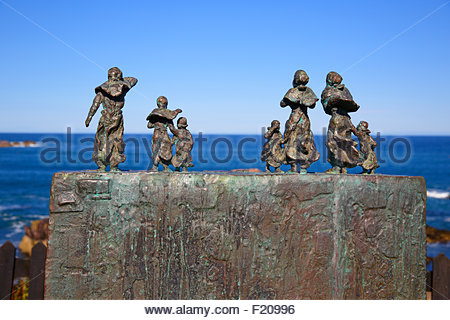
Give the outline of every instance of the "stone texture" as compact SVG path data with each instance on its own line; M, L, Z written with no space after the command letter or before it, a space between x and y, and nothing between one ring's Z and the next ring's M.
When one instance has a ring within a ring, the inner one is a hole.
M46 299L426 299L425 180L419 177L309 174L217 173L159 173L139 172L101 173L87 172L56 173L53 179L50 206L50 235L46 274Z

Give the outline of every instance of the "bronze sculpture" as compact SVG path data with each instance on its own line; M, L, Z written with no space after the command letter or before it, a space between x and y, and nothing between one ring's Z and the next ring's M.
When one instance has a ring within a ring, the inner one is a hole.
M172 156L172 141L167 131L168 127L173 126L173 119L175 119L178 114L182 112L182 109L171 110L167 109L168 102L167 97L161 96L157 98L157 107L151 112L147 118L149 129L155 128L154 129L151 146L152 152L152 158L153 166L150 171L158 171L158 166L160 163L163 167L163 171L170 171L168 166L171 164Z
M266 162L266 167L265 171L270 173L270 167L273 167L277 173L282 172L280 166L284 163L286 158L284 150L282 146L283 142L283 137L280 131L280 122L277 120L273 120L270 127L267 129L267 133L263 136L268 140L264 144L261 156L262 161Z
M121 69L114 67L108 70L108 80L101 85L95 88L96 95L94 99L85 123L86 127L88 127L93 117L101 104L103 105L102 115L99 122L95 138L93 154L93 160L98 166L98 171L105 171L108 165L111 171L119 171L118 164L124 162L126 158L124 154L125 144L123 140L123 133L124 129L123 124L122 108L124 107L125 96L130 89L135 86L138 80L132 77L124 77L123 79Z
M191 151L193 147L193 138L191 134L187 128L188 126L186 117L180 117L177 122L177 128L176 130L172 123L168 124L169 128L173 134L172 144L175 145L175 154L172 158L172 164L177 172L182 170L187 172L187 167L193 167L192 160Z
M325 113L331 116L328 128L326 143L328 150L328 161L333 167L325 172L336 174L343 173L347 173L347 168L355 167L358 163L359 157L359 152L356 147L357 143L350 137L353 132L356 136L356 130L351 121L348 113L357 111L359 107L354 101L352 96L349 91L342 82L342 78L337 72L329 72L326 79L326 88L322 91L321 100Z
M309 78L306 72L302 70L297 70L294 76L293 87L285 95L279 106L284 107L288 106L292 109L291 114L285 125L285 129L284 140L286 156L286 162L291 165L291 172L298 172L298 165L300 165L300 173L305 174L309 166L320 158L320 155L316 148L313 137L313 134L310 128L310 121L308 115L308 108L313 109L318 99L312 90L305 85L309 82Z
M376 148L377 144L374 139L370 136L370 132L371 132L368 128L368 123L365 121L360 121L356 129L356 134L358 138L360 146L359 153L360 157L358 165L363 168L362 174L374 174L375 169L379 167L376 156L374 150Z

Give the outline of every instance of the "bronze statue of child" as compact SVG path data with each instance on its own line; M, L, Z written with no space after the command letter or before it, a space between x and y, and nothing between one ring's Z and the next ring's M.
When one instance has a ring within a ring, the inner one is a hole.
M370 132L371 132L368 128L368 123L365 121L361 121L358 125L356 129L356 135L360 143L359 157L359 161L358 165L362 167L362 174L373 174L376 168L380 168L379 167L374 149L376 148L377 144L374 139L370 136Z
M266 162L266 167L265 171L270 173L270 167L274 167L276 173L283 172L279 167L285 162L286 158L284 150L282 146L283 142L283 137L280 131L280 122L277 120L273 120L270 127L267 130L267 132L264 136L267 140L264 145L261 155L261 160Z
M291 172L297 173L299 164L301 174L307 174L307 169L311 164L319 159L320 155L316 148L310 126L310 120L308 114L308 108L313 109L318 100L313 90L305 85L309 82L309 78L306 72L302 70L297 70L294 76L293 88L289 89L280 103L281 107L289 106L291 110L290 118L286 121L285 128L284 139L286 159L287 163L291 165Z
M342 78L337 72L329 72L326 79L326 87L322 93L321 100L325 113L331 116L327 132L326 145L328 149L328 155L327 160L333 167L325 172L328 173L336 174L343 173L347 173L347 168L353 168L359 163L359 152L356 147L358 143L352 139L352 133L356 135L356 130L348 113L357 111L359 107L354 101L348 89L342 83Z
M152 159L153 165L150 171L158 171L158 166L160 163L163 167L163 171L170 171L169 164L171 164L172 156L172 141L167 131L168 126L173 126L173 119L175 119L178 114L182 112L182 109L171 110L167 109L168 101L166 97L160 96L157 100L157 108L152 111L147 118L149 129L155 128L154 129L151 146L152 152Z
M188 167L193 167L191 152L193 145L193 138L191 134L187 128L188 126L187 119L184 117L180 117L177 122L177 130L172 124L168 124L169 128L173 134L172 142L175 146L175 154L172 158L172 164L177 172L182 170L186 172Z

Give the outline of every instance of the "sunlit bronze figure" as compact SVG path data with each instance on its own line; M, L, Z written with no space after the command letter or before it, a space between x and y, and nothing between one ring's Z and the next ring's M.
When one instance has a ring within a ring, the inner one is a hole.
M356 147L358 143L352 139L352 133L356 135L356 129L352 123L348 113L357 111L359 107L354 101L352 96L349 91L342 82L342 78L337 72L329 72L326 79L326 87L322 93L321 100L324 110L331 117L328 128L326 143L328 150L328 155L327 160L333 167L325 172L336 174L343 173L347 173L347 168L353 168L358 164L359 158L359 152Z
M108 80L94 90L96 94L85 123L86 127L88 127L93 117L102 103L103 107L102 114L100 118L95 137L93 156L93 160L97 165L99 171L105 171L108 165L111 171L119 171L118 165L126 160L124 153L125 144L123 140L123 133L124 129L123 122L122 109L124 106L125 96L130 89L135 86L138 80L132 77L124 77L123 79L121 69L114 67L108 70Z
M283 143L283 136L280 131L280 122L277 120L273 120L270 127L267 129L267 133L263 136L268 140L264 144L261 156L261 160L266 163L266 167L265 171L270 173L270 167L274 167L276 173L283 172L280 167L286 160L285 153L282 145Z
M311 126L308 114L308 108L313 109L318 99L312 89L305 85L309 82L309 78L306 72L302 70L297 70L294 76L293 87L285 95L283 99L280 103L281 107L289 106L291 109L291 114L285 125L284 141L285 145L286 160L291 166L291 172L298 172L298 164L300 167L300 173L305 174L310 165L319 159L320 155L316 148L314 141L313 134L310 127Z
M182 110L181 109L171 110L167 109L168 102L167 97L161 96L157 98L157 107L151 112L147 118L149 129L154 129L151 145L152 153L152 159L153 165L150 171L158 171L158 166L160 163L163 167L163 171L170 171L169 166L171 164L172 156L172 140L167 131L170 125L173 127L173 121Z
M181 170L186 172L188 167L193 167L191 152L193 145L193 138L191 134L187 128L188 126L187 119L184 117L180 117L177 122L177 129L172 125L174 124L169 123L169 128L173 134L172 142L175 147L175 154L172 158L172 164L175 168L176 171L181 171Z
M362 174L373 174L376 168L379 168L378 162L376 156L374 149L376 148L377 144L375 140L370 136L370 132L371 132L368 128L368 123L365 121L360 121L356 129L356 134L358 138L360 147L359 150L359 161L358 165L363 168Z

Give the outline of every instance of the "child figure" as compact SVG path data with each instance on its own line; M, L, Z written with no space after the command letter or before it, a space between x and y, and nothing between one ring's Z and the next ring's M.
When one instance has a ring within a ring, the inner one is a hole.
M281 164L285 163L286 159L285 152L282 146L283 142L283 136L280 131L280 122L277 120L273 120L270 127L268 128L267 132L264 136L267 140L263 147L261 155L261 160L266 162L266 167L265 171L270 173L270 167L273 167L277 173L282 172L280 168Z
M173 134L172 144L176 145L175 146L175 154L172 159L172 164L175 168L176 171L181 171L181 169L186 172L188 167L193 167L192 160L191 151L193 147L193 139L191 133L186 129L188 125L186 117L180 117L177 122L177 129L172 125L174 124L169 124L169 128Z
M163 171L170 171L168 166L171 162L172 156L172 141L167 131L167 126L173 126L172 120L182 111L181 109L171 110L167 109L168 101L166 97L160 96L157 100L157 108L153 110L147 118L149 129L154 128L151 146L152 150L152 158L153 166L150 171L158 171L158 166L160 163L163 167Z
M362 174L373 174L375 169L379 167L374 149L376 148L377 144L374 139L370 136L370 132L371 132L368 128L368 123L365 121L361 121L358 125L356 129L356 134L360 143L359 158L358 165L363 168Z

